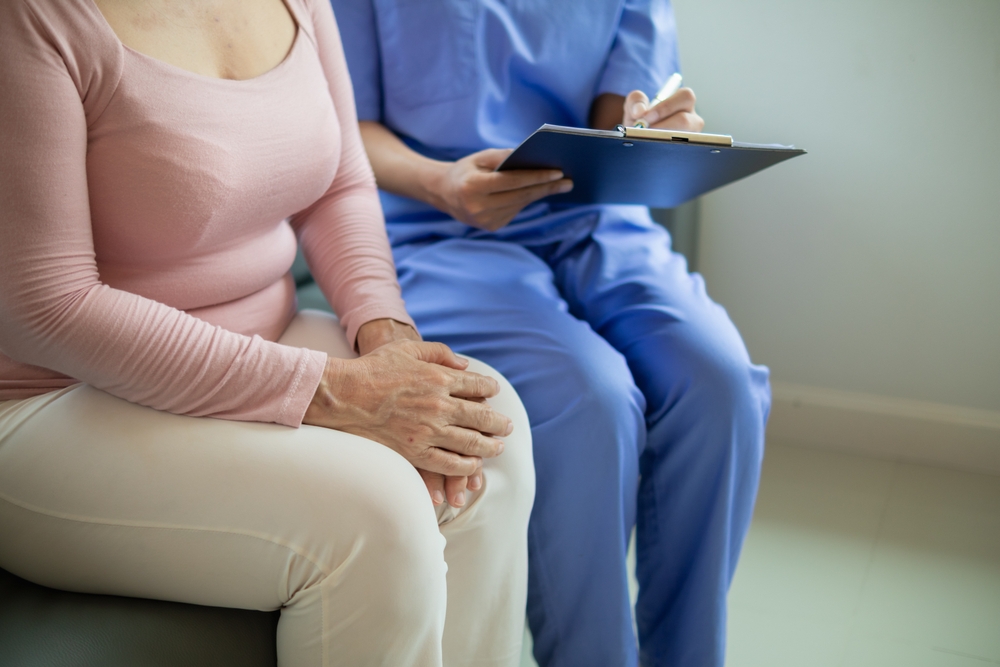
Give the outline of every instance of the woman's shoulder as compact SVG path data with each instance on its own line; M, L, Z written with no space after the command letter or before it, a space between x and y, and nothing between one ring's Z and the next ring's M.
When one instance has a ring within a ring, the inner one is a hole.
M312 38L314 38L317 15L317 11L322 9L321 2L329 3L329 0L284 0L299 24L300 29L302 29Z
M338 25L334 15L334 9L330 0L284 0L295 15L302 18L299 22L313 40L318 32L321 36L326 31ZM359 2L370 2L370 0L351 0Z
M83 103L92 109L103 106L121 75L123 55L121 44L92 0L0 0L0 50L3 54L3 69L18 68L24 75L34 68L63 68L78 89Z
M70 41L77 43L95 43L106 42L115 36L97 6L92 0L0 0L0 15L5 19L1 24L10 27L16 27L18 32L30 38L40 39L60 45Z

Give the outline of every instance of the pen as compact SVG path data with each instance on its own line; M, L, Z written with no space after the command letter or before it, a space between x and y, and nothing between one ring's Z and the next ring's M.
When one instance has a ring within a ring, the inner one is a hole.
M650 109L672 96L680 89L682 80L682 74L674 72L668 79L655 96L650 102L649 107ZM646 128L646 122L640 119L636 123L635 127Z

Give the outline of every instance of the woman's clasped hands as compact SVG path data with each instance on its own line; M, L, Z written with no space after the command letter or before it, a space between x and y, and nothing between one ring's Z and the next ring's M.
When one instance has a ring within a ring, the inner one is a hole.
M502 454L504 445L501 439L513 431L511 419L495 411L485 400L499 394L500 386L493 378L467 371L468 362L441 343L422 342L413 328L387 319L364 324L358 336L360 357L355 359L329 358L321 382L305 415L304 423L336 429L373 440L393 449L418 469L436 506L446 499L454 506L464 506L466 488L475 491L482 486L482 460Z

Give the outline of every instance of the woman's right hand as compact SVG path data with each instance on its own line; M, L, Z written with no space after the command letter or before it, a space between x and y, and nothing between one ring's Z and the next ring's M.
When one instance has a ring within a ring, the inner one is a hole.
M468 477L447 476L418 469L432 499L433 504L437 506L446 501L455 508L463 507L466 502L466 490L474 492L482 488L483 476L481 467L476 473Z
M569 192L573 186L572 181L563 177L562 171L549 169L519 170L499 172L494 170L512 153L511 149L487 149L469 155L455 162L438 162L425 182L426 198L432 205L460 221L483 230L494 231L506 225L527 205L549 195Z
M485 458L500 455L504 443L495 436L508 436L513 427L511 420L495 411L483 400L498 394L499 386L494 379L464 370L469 364L443 344L402 340L389 343L358 359L329 358L322 379L304 418L303 423L332 428L364 437L388 446L420 469L449 476L464 477L476 474Z

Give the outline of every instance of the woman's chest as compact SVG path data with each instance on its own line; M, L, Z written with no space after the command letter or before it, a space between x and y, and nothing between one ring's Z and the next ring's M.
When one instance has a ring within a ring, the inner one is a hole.
M336 173L340 151L339 127L325 76L314 52L301 35L288 58L276 68L250 81L230 81L198 76L126 49L123 74L111 103L88 131L87 173L94 238L99 261L169 261L186 256L209 253L216 248L267 232L283 219L312 204L327 190Z

